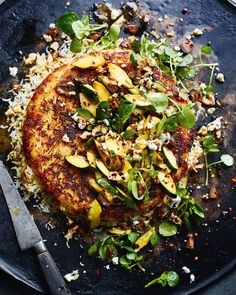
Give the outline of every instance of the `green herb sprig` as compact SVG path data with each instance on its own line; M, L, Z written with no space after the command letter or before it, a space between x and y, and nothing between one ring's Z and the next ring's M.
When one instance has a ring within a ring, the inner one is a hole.
M156 284L159 284L164 287L168 286L170 287L174 287L178 284L179 280L179 276L176 272L172 271L165 271L157 278L156 278L145 285L145 288L149 287Z
M209 163L208 159L208 155L211 153L215 153L220 151L218 145L214 139L212 135L208 135L204 137L202 142L203 146L204 153L205 167L205 185L208 185L209 181L209 168L215 165L222 163L226 165L227 166L233 166L234 162L234 158L231 155L227 154L223 154L220 159L220 160L215 162Z

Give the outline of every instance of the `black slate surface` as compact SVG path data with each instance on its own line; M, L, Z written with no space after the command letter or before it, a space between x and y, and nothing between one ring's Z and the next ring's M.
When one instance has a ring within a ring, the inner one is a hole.
M156 259L151 259L145 263L147 270L145 274L138 272L128 273L120 269L107 270L102 262L94 258L87 258L83 244L73 240L70 250L65 247L62 230L53 230L49 232L45 229L42 216L37 212L36 220L49 249L63 274L78 268L81 275L79 280L69 285L76 295L76 290L80 290L80 294L112 294L116 295L131 294L152 294L160 292L159 294L187 294L199 288L234 266L236 254L236 224L234 219L236 206L235 191L231 190L230 179L233 175L233 170L227 170L223 168L221 171L220 180L222 184L220 198L221 209L217 209L217 203L210 203L211 210L221 222L217 223L208 216L208 227L200 227L199 236L196 240L197 247L193 252L168 250L164 252ZM181 0L171 1L146 1L141 4L157 13L158 17L165 14L183 18L184 22L178 24L177 31L180 35L184 32L191 31L197 26L208 26L208 32L198 41L204 44L211 40L214 51L219 58L220 66L226 77L226 83L217 88L221 99L228 94L224 102L227 108L217 113L235 112L236 59L235 61L236 36L235 9L224 1L213 0L205 1ZM8 66L18 65L20 57L19 50L26 54L38 43L40 35L47 30L49 24L64 11L73 10L79 14L90 9L94 1L80 2L72 0L70 8L65 8L66 1L26 0L16 1L9 0L0 7L0 69L1 73L0 80L2 95L6 95L9 81ZM41 289L45 287L36 259L31 252L21 253L17 245L16 241L4 200L1 195L0 202L0 266L7 271L36 288ZM181 274L181 284L175 289L161 289L157 286L151 289L143 289L144 283L152 278L151 271L156 275L167 269L174 269ZM196 277L196 282L189 286L189 276L181 273L181 267L185 265L189 267ZM224 141L226 150L232 152L236 145L236 139L228 135ZM220 215L220 211L232 206L233 210L224 220ZM228 114L230 134L232 134L235 116ZM1 159L5 160L9 147L5 144L0 153ZM170 240L179 245L183 245L184 235ZM181 9L188 6L191 12L185 16L181 15ZM0 102L0 115L6 110L6 104ZM100 269L102 275L96 276L96 269ZM200 258L197 262L193 259L196 255ZM116 4L120 1L110 1ZM82 273L86 268L86 274ZM80 263L85 264L84 268ZM1 120L5 119L1 116Z

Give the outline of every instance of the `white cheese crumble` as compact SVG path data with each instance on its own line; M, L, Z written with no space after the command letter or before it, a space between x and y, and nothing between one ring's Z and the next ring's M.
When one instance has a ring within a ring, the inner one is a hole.
M183 272L187 274L190 273L190 269L188 267L184 266L182 268Z
M202 168L203 164L200 164L199 161L200 158L203 154L203 150L200 143L196 140L194 140L192 147L188 156L187 161L188 167L194 169L196 171L198 169Z
M119 261L119 257L114 257L112 258L112 262L114 265L118 265Z
M79 274L78 269L73 271L72 272L65 275L64 278L69 282L76 280L79 278Z
M222 83L226 82L225 81L224 74L222 73L218 73L216 77L216 80Z
M9 72L11 76L16 77L16 76L18 72L18 68L16 67L9 67Z
M190 284L194 282L195 280L195 276L196 275L192 274L190 276Z
M220 130L222 126L222 122L221 122L223 118L221 115L220 117L219 117L213 121L208 124L207 127L208 131Z
M62 136L62 141L66 143L68 143L70 140L67 134L64 134L63 138Z

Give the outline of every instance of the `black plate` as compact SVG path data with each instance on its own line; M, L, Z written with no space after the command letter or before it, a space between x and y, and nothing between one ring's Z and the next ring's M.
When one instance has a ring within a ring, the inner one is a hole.
M48 216L43 215L34 209L35 218L48 247L63 274L79 268L80 278L69 285L73 291L79 290L81 294L112 294L116 295L129 294L150 294L161 292L158 294L189 294L199 289L234 267L236 263L236 210L236 203L235 192L232 188L231 179L236 171L221 168L218 183L218 189L220 193L218 199L207 204L209 211L206 222L208 227L202 226L198 229L198 235L195 239L196 249L192 251L184 250L175 250L184 245L185 234L168 240L168 244L173 243L176 247L163 251L157 259L152 256L145 262L146 272L135 271L130 274L120 268L111 266L109 271L99 259L87 257L83 242L75 241L70 242L70 250L66 247L62 229L55 229L48 232L45 228L44 223ZM173 20L177 23L175 31L180 35L187 31L191 32L196 27L205 27L208 31L197 41L205 45L211 40L214 51L219 59L221 71L225 74L226 82L222 85L217 85L218 98L223 102L224 108L216 111L216 116L220 113L225 114L229 123L224 141L224 148L232 154L236 145L235 132L235 108L236 62L235 55L236 41L235 18L236 10L226 2L218 0L198 1L191 0L155 1L142 1L144 6L152 11L157 18L165 14L175 17ZM12 80L8 73L8 66L17 65L20 59L19 49L24 53L35 50L35 46L40 44L39 39L42 33L47 31L48 25L64 12L71 10L76 12L80 15L84 12L89 10L96 1L72 1L69 7L65 8L66 1L29 0L13 1L8 0L0 8L0 86L1 96L7 96L7 91ZM45 290L45 285L37 262L32 252L23 253L19 250L8 212L2 194L0 200L0 239L1 243L0 256L0 267L18 279L38 290ZM148 289L143 288L144 284L152 278L151 272L155 276L168 269L177 271L181 277L181 283L174 289L162 289L158 286ZM7 132L0 130L0 152L1 159L5 160L10 149L9 143L4 137ZM189 276L181 272L182 266L188 266L197 279L193 284L189 285ZM0 124L5 123L4 113L7 104L0 100ZM189 7L189 13L185 16L181 12L184 7ZM224 217L221 213L222 209L227 211L229 207L233 208ZM120 1L110 1L115 4ZM183 17L183 22L178 20Z

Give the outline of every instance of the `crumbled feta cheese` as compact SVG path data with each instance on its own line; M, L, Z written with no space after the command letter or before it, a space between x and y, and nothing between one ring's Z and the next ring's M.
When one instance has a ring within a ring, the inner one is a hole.
M211 107L213 108L209 108L207 111L208 114L210 115L214 113L216 109L217 108Z
M109 264L104 267L109 270L110 269L110 265Z
M222 83L226 82L225 81L223 73L218 73L216 77L216 80Z
M190 284L194 282L195 280L195 276L196 275L192 274L190 276Z
M208 124L207 127L208 131L220 130L222 126L222 122L220 121L224 118L221 116L219 117L213 121Z
M199 36L203 34L203 31L198 28L195 28L192 33L194 36Z
M67 134L64 134L63 138L62 136L62 141L66 143L68 143L70 140Z
M68 282L73 281L78 279L79 277L78 269L73 271L72 272L65 275L64 277Z
M194 140L193 144L187 159L187 163L189 168L193 168L195 171L200 168L202 168L202 165L204 164L199 164L199 159L203 154L203 150L200 144L197 140Z
M138 220L134 220L133 223L135 225L139 224L139 221Z
M89 138L88 137L92 136L91 135L91 132L87 131L84 131L83 133L79 135L79 137L85 140Z
M50 35L44 34L43 36L44 40L48 43L52 42L53 39L52 38Z
M121 14L122 13L120 9L116 9L114 7L111 11L111 18L112 20L116 20Z
M18 68L16 67L9 67L9 72L11 76L16 77L16 76L18 72Z
M78 122L78 128L82 130L86 127L87 123L86 125L86 122L81 120L82 121Z
M178 196L174 197L176 198L169 197L167 198L167 202L166 204L171 208L177 208L179 205L181 201L181 198Z
M55 51L59 49L59 43L57 42L53 42L50 46L51 49L55 50Z
M25 58L25 63L26 65L30 65L34 63L35 62L37 58L37 54L35 53L30 53L26 59Z
M182 268L183 272L188 274L189 272L190 274L190 269L188 267L184 266Z
M109 119L104 119L103 122L106 126L109 126L110 124L108 120Z
M119 261L119 257L113 257L112 259L112 263L116 265L118 265Z
M150 142L149 144L148 142L148 147L151 151L152 150L156 151L158 148L158 146L154 143Z

